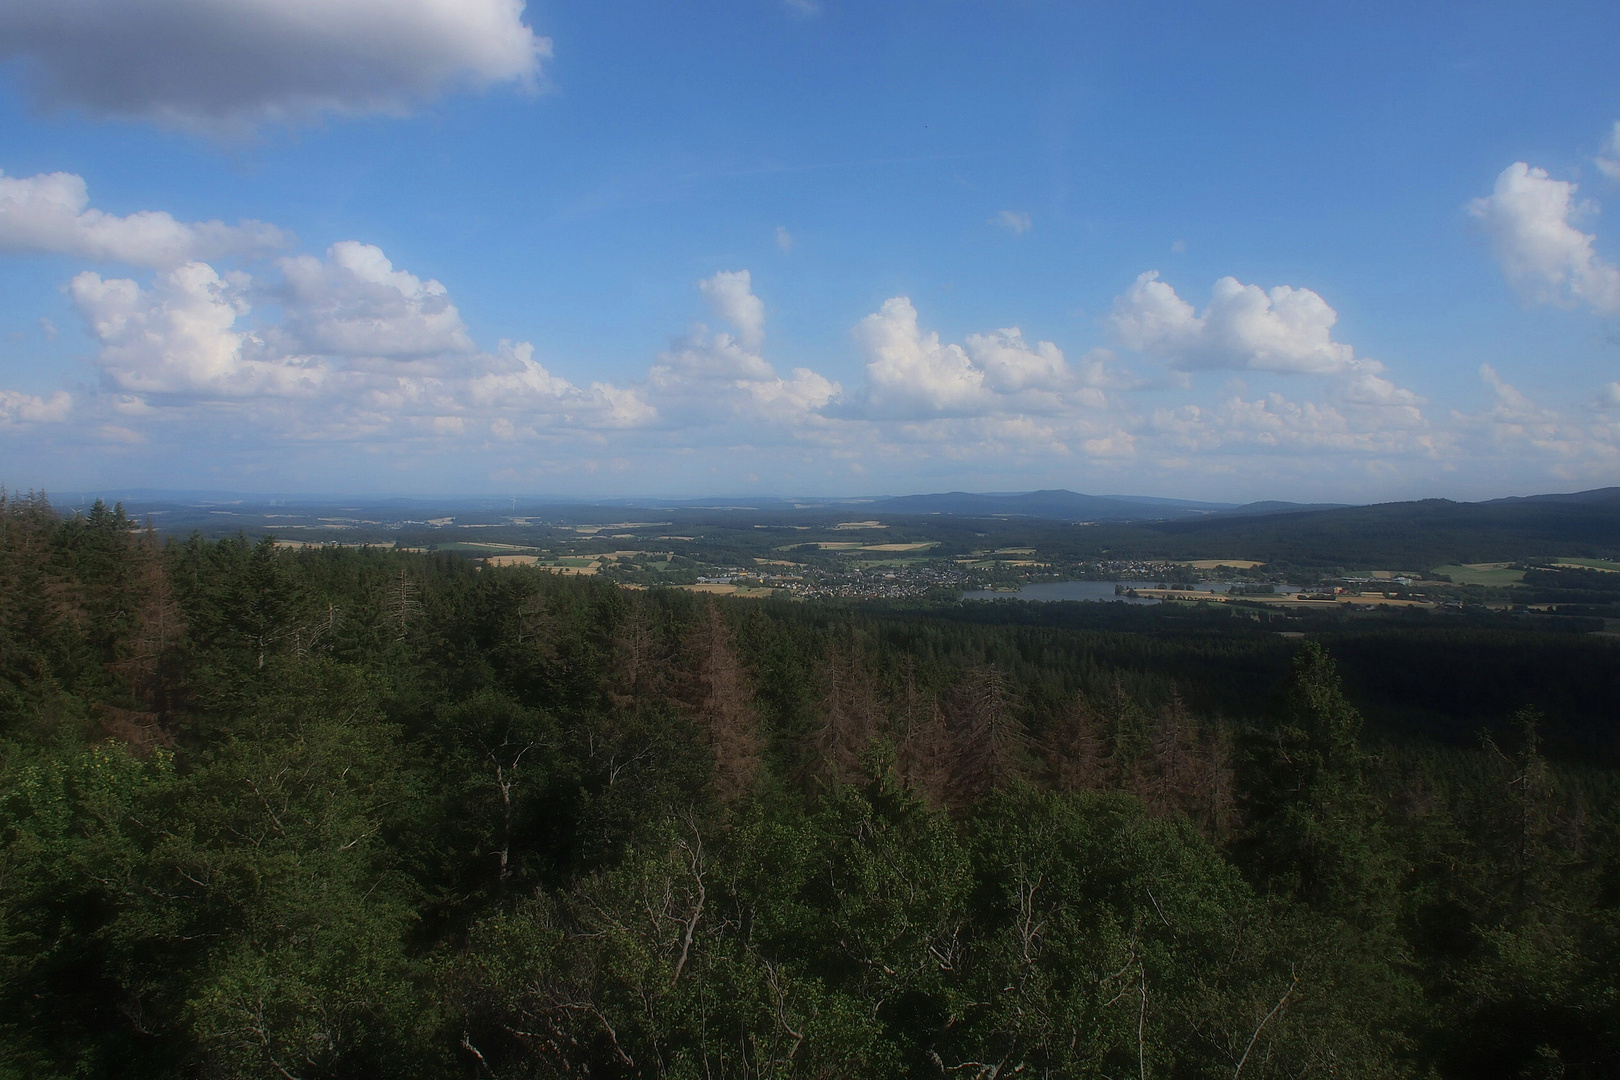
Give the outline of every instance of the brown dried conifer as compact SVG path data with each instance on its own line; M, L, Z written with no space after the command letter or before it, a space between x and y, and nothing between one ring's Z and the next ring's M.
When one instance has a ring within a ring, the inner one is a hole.
M953 765L958 755L958 746L937 698L917 687L914 672L908 668L905 674L897 716L897 769L901 783L933 807L942 807L947 802Z
M612 672L609 697L619 707L636 708L664 695L671 680L669 646L646 600L634 592L624 596L625 607L615 626L612 641Z
M176 592L164 566L155 533L149 528L140 539L130 544L128 552L130 591L134 604L134 617L131 631L117 646L118 658L113 667L114 672L127 682L132 696L155 712L161 711L165 704L163 665L179 642L186 629Z
M866 778L862 759L877 729L881 714L877 689L852 637L834 640L828 647L823 672L823 689L820 701L821 723L815 737L816 771L832 784L857 783Z
M1083 693L1076 693L1054 730L1044 749L1052 784L1057 791L1104 790L1108 785L1108 765L1105 740L1099 719L1092 705Z
M732 802L753 787L761 762L761 744L758 715L752 704L754 694L751 681L735 651L732 634L724 623L719 607L711 598L689 636L688 646L695 659L698 718L707 734L714 757L716 787L723 801Z
M1027 733L1016 715L1013 699L1002 671L991 666L982 666L969 671L953 690L947 718L948 725L955 734L956 750L952 764L949 791L951 801L958 806L977 800L1024 773L1026 764Z

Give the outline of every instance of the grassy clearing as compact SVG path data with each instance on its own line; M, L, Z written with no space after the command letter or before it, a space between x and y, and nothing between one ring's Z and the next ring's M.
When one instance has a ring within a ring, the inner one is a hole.
M1175 564L1199 570L1214 570L1222 568L1239 569L1252 569L1265 565L1261 561L1240 559L1209 559L1207 560L1176 560Z
M1455 584L1503 587L1519 584L1523 577L1523 571L1510 569L1508 564L1455 564L1437 567L1432 575L1448 577Z

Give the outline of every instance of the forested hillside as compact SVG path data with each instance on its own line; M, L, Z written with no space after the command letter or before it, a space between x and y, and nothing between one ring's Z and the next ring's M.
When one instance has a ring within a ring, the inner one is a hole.
M1476 562L1560 555L1602 557L1613 555L1620 532L1620 488L1606 488L1588 492L1466 503L1437 499L1252 516L1216 515L1190 520L1099 525L1082 531L1071 542L1077 550L1103 550L1140 557L1201 559L1242 558L1301 568L1391 566L1422 570L1447 562Z
M1103 630L804 603L735 601L375 549L283 548L249 538L164 542L105 506L69 517L28 496L0 505L0 1077L1015 1077L1599 1077L1620 1074L1620 784L1607 761L1620 652L1610 641L1552 633L1515 638L1451 631L1288 639L1241 627Z

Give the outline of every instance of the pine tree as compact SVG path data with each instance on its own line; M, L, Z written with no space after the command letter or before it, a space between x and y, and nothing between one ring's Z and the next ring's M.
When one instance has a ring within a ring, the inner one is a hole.
M1246 732L1241 771L1245 827L1240 848L1255 876L1270 887L1318 907L1351 916L1388 898L1381 894L1387 853L1378 821L1377 804L1365 781L1367 759L1358 742L1363 718L1345 697L1335 664L1321 644L1308 640L1296 655L1278 715Z

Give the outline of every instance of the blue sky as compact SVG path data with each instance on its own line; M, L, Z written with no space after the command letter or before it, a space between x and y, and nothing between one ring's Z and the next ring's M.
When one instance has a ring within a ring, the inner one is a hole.
M1053 487L1214 499L1472 498L1620 484L1620 10L1611 4L1355 5L934 2L520 3L515 0L86 0L69 6L0 1L0 480L14 488L154 487L294 492L610 495L838 494Z

